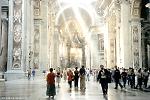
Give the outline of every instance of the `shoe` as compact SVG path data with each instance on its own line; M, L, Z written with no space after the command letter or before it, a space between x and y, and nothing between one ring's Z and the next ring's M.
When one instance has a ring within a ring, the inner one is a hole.
M123 86L121 86L121 89L123 89Z
M118 89L116 87L113 89Z
M54 96L52 96L52 99L54 99Z

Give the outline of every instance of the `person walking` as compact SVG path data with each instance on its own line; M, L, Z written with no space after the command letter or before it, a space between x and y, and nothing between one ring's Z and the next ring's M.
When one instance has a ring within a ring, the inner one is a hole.
M60 83L62 75L59 67L58 70L56 72L56 78L57 86L60 87Z
M85 84L85 74L86 72L84 67L83 65L79 72L80 76L80 88L81 90L85 90L86 89Z
M101 70L100 70L98 75L97 80L100 82L103 93L103 95L107 95L108 90L108 86L109 80L111 80L109 76L110 75L108 70L103 68L105 67L102 65L100 65Z
M34 81L35 75L35 69L32 70L32 76Z
M142 85L143 77L142 73L141 68L140 68L137 73L136 76L137 74L137 84L135 88L137 89L139 86L139 89L142 89Z
M121 74L123 83L123 87L126 88L127 77L127 73L125 68Z
M149 74L147 69L144 69L143 76L144 88L147 88L148 78L149 80Z
M74 73L74 87L77 88L78 88L78 86L79 74L78 67L76 67Z
M131 69L130 80L130 84L132 89L136 88L135 87L135 73L133 68Z
M28 76L28 80L30 80L31 76L31 69L30 67L28 71L27 69Z
M70 68L69 71L67 73L68 79L68 83L71 90L72 87L72 83L73 77L73 73Z
M113 89L118 89L118 83L121 88L122 90L123 87L121 83L120 82L121 77L120 70L116 67L118 66L115 66L114 75L113 76L115 83L115 88Z
M54 97L56 94L55 81L55 74L53 72L53 68L50 68L50 73L48 73L47 78L47 88L46 95L50 97L48 98L52 97L53 100L54 98Z

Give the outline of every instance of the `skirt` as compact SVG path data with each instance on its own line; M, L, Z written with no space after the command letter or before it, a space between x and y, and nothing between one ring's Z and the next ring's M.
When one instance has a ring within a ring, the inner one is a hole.
M46 94L48 96L55 96L56 95L56 91L55 84L51 85L47 85L47 89Z

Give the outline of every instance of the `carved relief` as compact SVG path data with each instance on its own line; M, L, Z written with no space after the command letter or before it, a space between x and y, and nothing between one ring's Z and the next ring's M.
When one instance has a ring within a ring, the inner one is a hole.
M21 56L21 49L19 48L14 48L13 53L13 60L14 64L13 62L13 68L19 68L21 63L20 64Z
M137 48L134 52L134 65L135 67L139 67L139 52Z
M21 8L15 8L18 9L18 10L14 10L14 22L19 21L17 22L21 22L21 18L22 14L21 15L21 10L19 10Z
M134 58L133 56L134 60L134 65L132 65L136 68L140 67L139 66L139 52L138 48L139 42L139 37L138 33L139 35L138 27L137 26L133 26L132 28L132 32L133 36L132 35L133 41L133 54Z
M22 38L21 36L22 30L22 0L14 0L13 3L14 3L13 10L13 33L14 33L13 37L14 35L13 40L14 40L13 43L13 67L12 67L13 69L17 68L17 69L21 67L21 44L22 40L21 42Z
M140 2L138 1L139 2L135 1L134 1L134 5L132 5L136 8L138 8L140 6Z
M34 68L37 68L35 69L39 68L39 58L40 44L40 25L35 25L34 29L35 27L34 32L34 61L33 59L34 63Z
M37 69L39 68L39 58L37 57L35 58L34 59L34 68Z
M21 32L22 28L20 24L15 24L14 27L14 34L18 36L19 34L20 36Z
M133 9L133 14L134 16L138 16L139 14L139 9Z
M135 17L139 17L140 15L140 11L139 13L140 9L139 11L140 7L140 2L139 1L136 1L132 2L132 9L131 7L132 11L132 16Z
M21 42L21 36L19 35L15 35L14 37L14 41L17 43Z
M40 4L40 0L36 0L35 2L34 0L34 14L35 16L39 16L40 14L40 6L41 8Z
M13 53L13 57L15 62L16 61L20 60L21 50L20 48L14 48Z

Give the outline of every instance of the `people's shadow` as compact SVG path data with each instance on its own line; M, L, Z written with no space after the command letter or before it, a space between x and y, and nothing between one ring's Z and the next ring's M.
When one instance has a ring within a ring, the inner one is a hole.
M108 95L103 95L104 99L107 100L108 100Z
M75 92L78 92L78 88L75 88Z
M66 91L69 93L73 92L72 91L72 89L70 88Z
M85 95L85 89L81 90L80 89L81 95Z
M45 100L55 100L55 98L49 97Z

